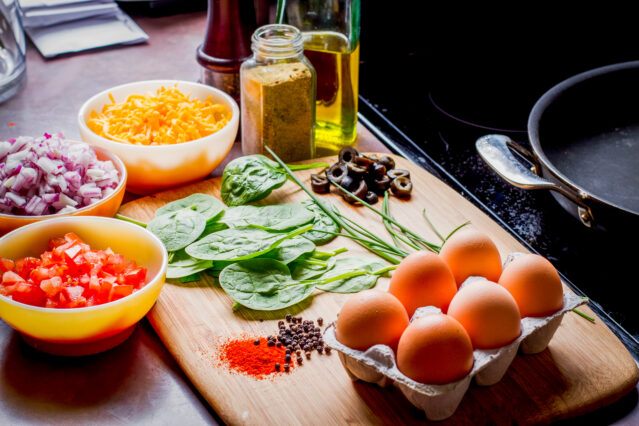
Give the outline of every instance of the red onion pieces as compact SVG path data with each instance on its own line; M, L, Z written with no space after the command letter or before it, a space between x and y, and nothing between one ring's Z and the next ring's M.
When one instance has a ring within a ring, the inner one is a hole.
M85 143L67 143L61 135L46 134L42 137L36 138L24 136L0 142L0 213L16 215L44 215L70 212L96 202L111 194L118 185L120 178L117 170L111 161L100 161L91 147Z

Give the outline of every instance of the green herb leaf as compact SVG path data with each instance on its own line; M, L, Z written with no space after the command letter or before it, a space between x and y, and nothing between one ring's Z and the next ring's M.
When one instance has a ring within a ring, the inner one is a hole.
M286 264L294 261L302 256L312 253L315 249L315 244L302 236L298 236L293 238L282 241L277 247L263 255L262 257L266 257L278 260Z
M173 213L183 209L190 209L195 211L204 216L207 221L217 217L225 208L224 204L216 198L210 195L198 193L194 193L194 194L178 200L168 203L156 210L155 217Z
M213 262L209 260L198 260L197 262L191 265L185 266L176 266L170 263L167 268L166 278L172 279L173 278L179 278L184 277L198 273L212 267L213 266Z
M273 190L282 186L287 181L287 174L279 169L278 164L262 155L249 155L237 158L228 163L224 170L222 179L221 194L223 201L229 206L237 206L260 200L266 198Z
M333 268L337 259L334 258L328 258L324 265L308 261L305 259L300 259L290 264L289 265L292 278L297 281L302 281L314 279L324 274Z
M316 279L326 280L332 278L355 271L360 271L364 272L363 274L323 284L317 286L320 290L339 293L353 293L368 289L374 286L379 276L374 272L386 269L389 265L380 260L372 258L356 257L348 257L344 258L336 259L335 265L326 273Z
M301 204L289 203L287 204L280 204L260 206L239 206L228 208L219 220L220 223L223 223L232 228L237 227L244 227L253 225L274 230L286 230L296 228L313 221L315 215Z
M289 269L285 264L274 259L262 258L257 258L237 262L223 269L219 277L220 285L233 300L245 307L256 310L268 311L282 309L297 304L311 295L314 288L314 283L306 283L300 284L292 280Z
M206 218L194 210L188 209L183 209L175 212L156 217L147 225L147 229L157 236L164 244L167 250L171 252L179 250L190 244L198 238L202 233L206 225Z
M336 237L335 233L339 233L341 229L339 225L312 199L308 199L300 203L306 208L314 214L313 227L311 231L306 232L303 236L318 245L321 245L327 243ZM338 213L337 209L333 204L326 200L319 200L326 208ZM322 232L327 231L332 232L333 233Z
M259 256L273 249L283 241L298 235L313 227L311 224L288 233L271 232L264 230L250 227L244 228L230 228L210 234L195 242L186 247L186 253L198 259L221 261L225 260L230 261L237 261Z

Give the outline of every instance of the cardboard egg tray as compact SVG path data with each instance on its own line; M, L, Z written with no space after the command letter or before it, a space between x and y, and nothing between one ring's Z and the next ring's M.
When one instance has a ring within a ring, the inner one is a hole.
M521 322L522 330L520 337L508 345L493 349L474 349L474 366L467 376L455 382L443 385L430 385L417 382L402 374L398 368L393 350L385 345L376 345L365 351L354 350L337 341L334 322L325 330L323 339L327 345L338 351L340 359L351 379L374 383L382 387L394 384L414 406L424 411L428 420L442 420L451 416L457 408L470 385L472 379L478 386L490 386L500 381L508 369L519 349L523 354L534 354L543 351L548 345L558 327L565 313L588 302L572 292L564 291L564 307L559 311L547 317L524 317ZM430 306L419 308L414 314L411 321L433 311L440 312L438 308ZM479 277L470 277L465 281L464 285L474 279L484 279ZM507 258L506 264L516 255Z

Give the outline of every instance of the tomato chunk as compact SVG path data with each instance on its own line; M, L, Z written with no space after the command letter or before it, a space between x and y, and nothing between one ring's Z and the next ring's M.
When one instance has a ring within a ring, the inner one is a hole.
M22 303L55 308L72 308L97 305L124 298L146 285L146 269L137 265L135 261L128 261L123 255L115 253L109 248L102 250L93 250L76 235L71 232L62 237L50 239L48 246L49 250L41 254L39 258L27 257L16 260L0 258L0 294Z

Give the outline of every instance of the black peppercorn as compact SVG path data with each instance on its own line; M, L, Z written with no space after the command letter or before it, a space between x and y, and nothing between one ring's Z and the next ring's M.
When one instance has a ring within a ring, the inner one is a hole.
M302 357L298 356L297 359L296 358L298 364L302 364L303 362L303 361Z
M284 365L284 369L287 373L289 371L290 367L288 363L285 363Z
M321 317L320 316L317 320L318 325L321 326L322 326L323 322L323 318Z
M260 339L258 338L259 339L255 339L254 344L255 346L256 344L256 346L260 344Z
M292 317L291 314L286 314L285 317L286 321L289 322L290 322Z
M280 370L280 363L276 363L275 366L275 370L278 371Z
M291 355L290 354L286 354L284 358L284 359L286 362L290 362L291 358Z

